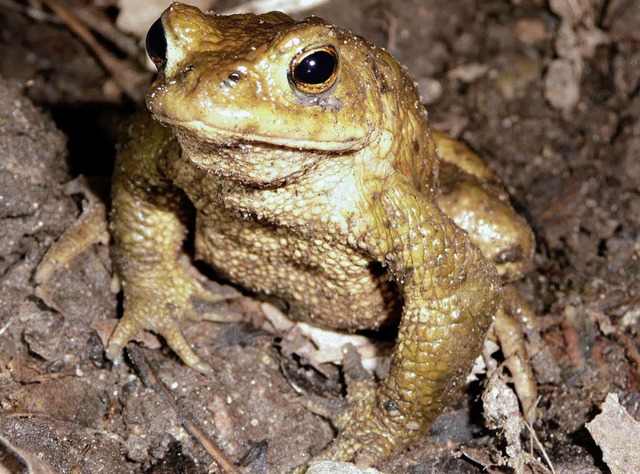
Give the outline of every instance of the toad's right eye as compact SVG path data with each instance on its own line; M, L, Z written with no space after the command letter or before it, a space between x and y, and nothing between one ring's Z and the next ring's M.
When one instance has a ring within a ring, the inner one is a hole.
M167 44L164 29L162 25L162 19L160 18L155 21L148 31L146 38L146 47L147 53L159 72L163 70L167 60Z

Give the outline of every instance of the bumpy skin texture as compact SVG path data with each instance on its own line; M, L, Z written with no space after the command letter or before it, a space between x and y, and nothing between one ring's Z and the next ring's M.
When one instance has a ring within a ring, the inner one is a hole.
M109 343L108 356L116 360L134 331L142 328L161 333L186 364L205 372L208 367L190 349L179 329L179 318L190 315L192 298L214 299L191 274L183 258L184 212L196 209L195 254L230 280L253 291L276 295L289 304L291 317L328 327L348 330L371 329L400 316L399 333L388 376L377 387L363 388L350 395L350 408L340 420L341 432L322 457L357 460L361 465L372 464L420 437L451 399L468 372L501 301L501 283L518 277L531 259L532 243L530 230L509 205L506 195L482 161L461 145L437 134L442 163L411 76L388 53L369 44L365 40L316 18L296 22L283 14L215 16L175 3L161 17L167 55L160 44L160 75L146 96L153 119L142 115L131 128L131 141L120 151L114 179L112 228L116 244L116 261L125 292L124 315ZM301 54L329 46L335 50L340 64L326 91L312 92L293 81L291 63L298 64Z

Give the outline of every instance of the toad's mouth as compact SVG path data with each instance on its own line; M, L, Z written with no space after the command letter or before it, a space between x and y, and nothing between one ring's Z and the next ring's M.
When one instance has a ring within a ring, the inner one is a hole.
M275 147L296 151L343 153L357 151L365 147L371 140L372 136L344 138L337 140L330 140L324 139L320 140L302 137L280 135L275 131L271 132L263 129L258 125L238 125L233 128L218 126L198 120L179 120L155 115L156 120L180 129L187 133L194 140L214 145L230 147L236 145L245 145Z

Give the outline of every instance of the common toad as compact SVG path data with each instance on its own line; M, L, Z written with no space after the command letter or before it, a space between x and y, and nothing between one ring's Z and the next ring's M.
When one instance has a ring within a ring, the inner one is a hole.
M321 457L357 460L360 465L371 465L416 440L426 430L464 382L495 314L500 311L503 286L520 277L531 261L534 240L527 223L513 211L507 195L487 166L464 145L431 130L412 77L390 54L354 34L314 17L296 21L281 13L222 16L203 13L194 7L173 3L150 30L146 47L160 74L146 97L151 115L142 115L130 128L130 141L119 152L113 183L112 231L115 241L115 259L124 289L124 315L108 344L108 356L115 361L134 332L144 328L160 334L187 365L205 373L210 368L194 353L178 328L182 317L197 317L192 308L192 298L215 299L185 265L183 246L189 209L196 211L195 257L210 264L223 277L251 291L277 296L288 304L290 317L327 327L350 331L376 328L397 318L400 326L388 376L376 386L357 391L341 419L339 436Z

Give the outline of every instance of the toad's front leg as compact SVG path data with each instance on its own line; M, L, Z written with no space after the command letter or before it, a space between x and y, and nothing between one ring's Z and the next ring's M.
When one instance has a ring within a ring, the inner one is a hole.
M487 330L500 303L501 293L495 268L486 261L477 247L470 242L465 233L443 214L431 199L417 194L409 185L395 183L376 195L365 215L370 216L362 247L383 262L401 290L405 304L389 374L377 388L360 388L350 397L349 407L340 421L342 428L338 437L321 458L352 460L362 466L373 465L383 458L417 440L450 402L456 391L462 384L480 350Z
M168 344L187 365L204 373L210 368L200 360L186 341L179 328L179 319L217 319L212 314L198 315L193 308L191 300L198 299L213 302L225 299L229 295L216 295L206 290L196 276L182 250L185 228L181 220L186 197L164 175L161 168L164 159L179 151L176 144L166 131L147 116L141 116L133 126L130 143L120 151L114 173L111 223L115 244L114 258L124 291L124 314L108 343L107 356L114 361L120 360L123 347L139 329L150 330L163 336Z

